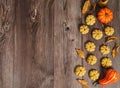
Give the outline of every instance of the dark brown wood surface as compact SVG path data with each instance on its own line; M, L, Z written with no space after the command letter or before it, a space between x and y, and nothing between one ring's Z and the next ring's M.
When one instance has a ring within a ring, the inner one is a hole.
M85 66L87 70L86 74L83 78L87 80L90 84L90 88L120 88L120 80L116 83L109 85L105 87L97 86L93 86L91 81L88 76L88 71L93 68L98 69L101 73L100 64L100 60L103 56L98 52L99 45L103 44L104 38L100 41L95 42L97 46L97 50L93 53L99 58L97 64L93 66L89 66L86 61L79 58L75 52L75 48L80 48L85 51L84 47L84 43L89 40L93 41L90 34L83 36L79 33L79 24L85 24L84 19L86 18L81 13L81 8L83 5L84 0L0 0L0 88L84 88L76 82L76 78L78 78L74 73L74 67L79 64ZM109 24L115 28L115 34L120 38L120 0L108 0L110 1L108 5L114 12L114 20ZM120 52L116 59L112 59L113 61L113 66L120 74ZM103 25L98 21L91 29L95 28L99 28L103 31ZM115 43L110 43L111 50ZM120 40L116 42L120 45ZM88 13L96 15L96 13ZM91 0L92 2L97 0ZM110 57L112 55L107 55Z

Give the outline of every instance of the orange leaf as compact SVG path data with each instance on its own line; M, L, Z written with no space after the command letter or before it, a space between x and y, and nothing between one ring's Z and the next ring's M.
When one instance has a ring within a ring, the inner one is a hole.
M120 47L120 46L116 44L113 49L112 52L112 57L114 58L118 55L118 51Z
M79 57L83 58L84 59L85 58L85 54L82 50L78 49L75 49Z
M87 12L90 8L91 5L90 0L86 0L83 6L82 10L82 14L88 13Z
M89 85L87 81L83 79L76 79L78 83L79 83L83 86L85 87L83 88L89 88Z

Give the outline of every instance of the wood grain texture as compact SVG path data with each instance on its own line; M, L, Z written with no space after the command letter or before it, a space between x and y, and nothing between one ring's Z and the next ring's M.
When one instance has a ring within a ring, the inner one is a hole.
M102 57L99 51L99 45L103 44L104 38L100 41L95 41L91 38L91 34L83 36L79 33L79 25L85 24L85 19L86 15L81 15L81 8L85 0L0 0L0 88L84 88L76 82L76 78L78 78L74 73L74 67L77 65L82 65L86 67L87 71L86 75L83 78L87 80L90 84L90 88L104 88L98 85L96 87L92 85L92 81L89 79L88 74L89 70L94 68L101 72L100 65L100 60ZM84 47L85 42L90 40L94 41L97 46L97 50L93 53L99 58L97 64L93 66L88 65L85 60L80 59L76 53L75 48L80 48L84 50L87 55L87 53ZM119 22L120 22L120 0L110 0L108 6L113 10L114 14L114 21L109 24L115 28L115 34L120 38ZM116 59L113 59L112 58L111 55L107 55L112 59L113 63L113 68L117 70L120 74L120 52ZM100 28L102 31L104 26L98 21L93 27L90 27L91 31L95 28ZM106 86L105 88L120 88L120 79L117 83L110 85ZM92 14L96 15L96 13L89 12L88 14ZM109 44L109 46L113 47L114 43ZM120 40L116 42L120 45ZM99 9L97 7L97 12ZM97 0L93 0L93 2Z
M1 0L0 3L0 87L3 88L13 88L13 68L14 52L14 46L15 48L14 41L14 23L15 19L14 15L14 11L15 5L14 7L15 3L14 0L12 1Z

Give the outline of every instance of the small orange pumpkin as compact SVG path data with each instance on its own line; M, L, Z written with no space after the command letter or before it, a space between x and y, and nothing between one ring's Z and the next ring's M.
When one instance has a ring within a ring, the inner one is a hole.
M104 7L106 8L102 8L98 13L98 20L103 23L106 24L107 24L113 20L113 14L112 10L108 9L110 8Z

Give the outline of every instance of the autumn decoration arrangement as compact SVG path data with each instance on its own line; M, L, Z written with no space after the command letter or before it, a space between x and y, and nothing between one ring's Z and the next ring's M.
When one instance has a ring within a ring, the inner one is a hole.
M99 46L99 52L103 57L102 59L101 57L100 63L102 68L106 69L105 73L103 78L100 78L101 73L96 69L91 69L88 74L90 80L95 82L95 84L100 84L102 86L106 86L106 85L114 83L118 81L119 79L120 74L114 69L112 67L112 61L110 57L106 57L103 55L106 55L111 54L112 58L116 58L117 54L118 56L118 51L120 46L116 42L118 39L118 37L113 35L115 32L115 28L110 25L107 24L113 21L114 16L113 12L107 5L109 1L110 0L100 0L97 2L93 3L92 4L90 0L85 0L84 4L82 8L82 15L87 15L85 19L85 24L81 24L79 28L80 32L83 36L88 34L90 30L90 26L93 26L96 22L97 20L103 24L104 26L104 31L98 28L94 28L92 31L91 36L95 41L98 41L103 38L104 34L105 35L107 36L104 42L101 46ZM75 49L78 56L83 59L86 59L86 62L90 65L95 65L97 63L98 59L98 57L96 55L92 54L96 49L97 46L96 45L93 41L89 40L88 42L84 43L84 47L89 54L90 55L86 55L84 51L81 49ZM87 73L86 68L82 65L77 65L74 70L76 76L82 77ZM85 88L89 88L89 84L86 79L78 78L77 80L79 84L81 84ZM97 16L90 14L88 16L88 12L90 11L93 11L98 13L97 14ZM112 43L110 42L115 42L115 46L111 49L111 48L108 44L108 43ZM97 6L100 10L97 12L96 9Z

